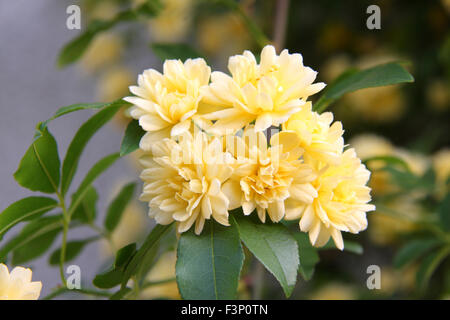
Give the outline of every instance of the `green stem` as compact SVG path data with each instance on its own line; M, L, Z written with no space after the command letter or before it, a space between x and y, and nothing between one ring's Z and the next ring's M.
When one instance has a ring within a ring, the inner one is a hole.
M149 287L164 284L176 281L176 278L174 277L172 278L156 281L149 281L144 283L141 288L144 289L145 289Z
M108 292L104 291L100 291L89 289L69 289L65 287L60 287L62 288L58 288L54 291L42 299L45 300L50 300L62 294L70 292L75 292L87 295L90 295L102 297L109 297L112 295Z
M67 285L64 272L64 264L66 256L67 239L67 235L70 222L70 217L68 214L64 199L60 192L57 192L57 196L58 196L63 213L63 233L61 249L60 260L59 267L61 280L64 287Z
M137 277L132 277L134 285L133 287L134 297L136 300L139 296L140 290L139 283L139 279L138 281Z

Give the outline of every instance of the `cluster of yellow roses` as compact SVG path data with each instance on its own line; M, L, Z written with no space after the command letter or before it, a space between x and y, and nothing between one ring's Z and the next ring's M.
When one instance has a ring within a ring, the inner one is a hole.
M178 60L165 60L163 74L150 68L138 77L138 86L131 86L130 90L135 96L124 98L133 105L129 112L146 132L140 142L140 147L145 153L141 162L144 168L141 175L144 185L141 200L149 202L149 215L162 225L176 221L178 233L185 232L195 224L195 233L200 234L206 220L212 218L223 225L228 225L229 210L241 207L245 215L256 214L263 223L267 214L273 222L298 219L301 231L308 232L312 245L319 246L326 244L331 236L339 249L343 249L342 231L357 233L367 227L366 212L374 209L367 184L370 174L352 149L344 150L343 131L341 122L333 122L333 115L329 112L319 114L313 111L308 98L325 87L325 83L313 83L318 73L303 65L301 54L291 54L286 50L277 55L274 47L269 45L262 50L259 63L250 51L229 58L228 68L231 75L220 72L213 72L203 59L189 59L184 63ZM279 132L272 135L274 126Z

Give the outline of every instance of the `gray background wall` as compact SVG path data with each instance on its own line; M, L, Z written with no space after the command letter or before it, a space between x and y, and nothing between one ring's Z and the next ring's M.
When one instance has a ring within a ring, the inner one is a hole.
M0 209L2 210L13 202L31 194L28 190L21 188L15 181L12 175L31 141L36 123L46 119L60 107L81 102L95 102L95 81L85 77L75 65L61 70L56 68L56 60L57 54L63 45L78 34L79 30L67 30L66 25L66 7L70 4L78 4L78 1L44 0L0 0L0 126ZM86 172L97 160L110 153L118 151L123 133L116 127L109 125L101 130L88 145L80 161L79 172L72 185L76 187ZM117 163L95 183L100 196L99 212L104 212L105 204L119 184L138 179L135 170L123 159ZM81 111L59 119L51 123L50 130L58 141L60 156L62 158L73 136L80 125L93 114L89 111ZM57 268L50 268L47 264L47 256L33 262L27 266L33 268L33 278L43 282L42 297L49 293L60 281ZM101 266L98 245L90 245L74 263L80 265L83 279L92 279ZM132 54L133 69L137 72L159 63L148 51L145 55ZM82 238L92 233L88 230L77 229L69 238ZM3 241L19 230L22 226L12 231Z

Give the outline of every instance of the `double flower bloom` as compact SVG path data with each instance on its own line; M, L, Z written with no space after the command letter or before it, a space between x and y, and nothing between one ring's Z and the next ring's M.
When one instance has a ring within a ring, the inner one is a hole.
M149 202L149 215L162 225L177 221L177 232L184 232L194 226L196 234L201 234L205 220L212 218L224 225L228 225L228 211L242 206L245 215L256 214L263 223L267 214L273 222L298 219L301 231L308 232L312 245L323 246L332 237L337 247L343 249L342 231L357 233L367 227L366 212L375 209L370 203L370 188L366 187L370 174L351 148L344 151L342 123L333 121L333 115L329 112L321 114L314 112L308 98L324 88L324 83L313 83L317 73L303 64L301 54L289 54L286 49L278 56L272 46L266 46L262 51L259 65L253 54L248 51L230 58L228 66L231 76L221 72L213 72L203 59L188 59L184 64L178 60L166 60L163 74L150 68L138 77L138 86L131 86L130 91L136 96L124 98L134 105L129 112L147 133L141 138L140 147L145 153L141 160L144 168L141 175L145 187L140 199ZM268 140L265 132L273 126L282 129Z

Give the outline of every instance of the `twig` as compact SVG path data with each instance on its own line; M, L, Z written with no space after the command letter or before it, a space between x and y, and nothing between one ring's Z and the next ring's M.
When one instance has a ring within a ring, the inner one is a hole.
M288 16L289 0L276 0L276 9L274 27L273 43L277 51L281 51L284 47L286 31Z

